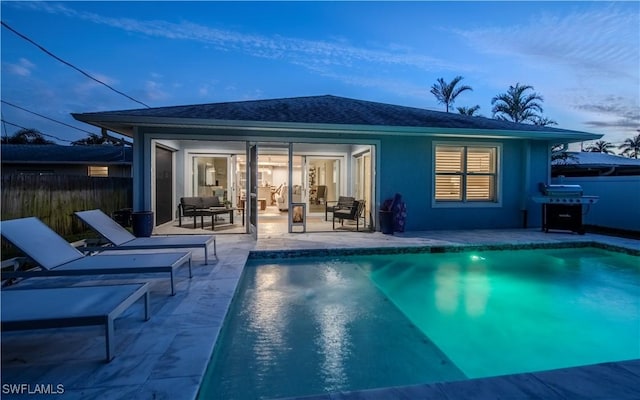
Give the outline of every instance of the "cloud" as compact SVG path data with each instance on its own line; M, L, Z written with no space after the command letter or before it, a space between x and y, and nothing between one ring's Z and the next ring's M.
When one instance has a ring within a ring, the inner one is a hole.
M84 80L74 86L74 92L80 96L89 96L96 89L103 90L104 86L97 82L93 80ZM110 86L115 86L119 81L106 75L94 72L90 72L89 74L98 80Z
M24 58L22 58L16 63L5 63L5 67L8 73L13 74L20 76L26 77L31 75L32 70L36 69L36 65Z
M454 31L479 51L513 57L520 57L554 65L563 64L573 70L580 70L583 74L638 79L638 74L640 37L638 33L639 15L611 6L591 11L569 13L562 17L551 15L547 13L532 16L528 23L510 26L479 29L459 30Z
M640 128L640 107L638 104L638 99L634 99L621 95L607 95L605 96L594 94L587 96L576 96L573 108L582 113L585 120L583 123L587 126L594 128L610 128L618 130L634 130Z
M513 62L518 72L523 73L527 67L541 72L534 76L536 89L544 88L545 101L559 108L571 108L578 112L584 126L614 130L637 128L640 124L639 93L637 89L640 84L640 36L638 32L640 16L623 5L608 5L578 12L573 12L559 16L546 12L532 15L527 22L508 26L460 30L454 32L466 40L477 51L498 56L506 62Z
M144 92L146 98L154 101L165 100L169 97L168 93L161 88L163 88L163 84L157 81L149 80L145 82L145 87Z
M284 60L314 70L326 70L333 66L351 67L358 63L368 63L405 66L427 71L437 70L443 68L459 70L463 67L453 65L443 60L422 55L414 52L410 49L393 46L389 49L370 49L353 46L344 40L327 41L317 40L308 40L277 35L271 36L248 34L235 31L212 28L186 21L178 23L156 20L143 21L127 18L109 18L94 13L77 11L64 5L44 2L29 2L23 6L46 12L89 21L119 29L152 37L159 37L175 40L186 40L203 43L220 51L238 51L255 57Z

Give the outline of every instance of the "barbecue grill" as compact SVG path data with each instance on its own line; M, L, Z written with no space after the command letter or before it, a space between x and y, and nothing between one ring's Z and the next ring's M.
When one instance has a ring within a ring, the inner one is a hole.
M582 210L583 205L588 205L595 204L599 200L599 196L587 196L583 195L583 188L579 185L548 185L540 182L539 187L542 196L535 196L531 199L535 202L542 204L542 229L547 233L550 229L569 230L581 234L585 233L582 220L583 211Z

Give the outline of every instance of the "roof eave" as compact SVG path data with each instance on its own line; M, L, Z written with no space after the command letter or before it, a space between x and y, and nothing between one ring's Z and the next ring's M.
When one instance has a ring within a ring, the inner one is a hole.
M132 165L132 161L101 161L97 160L75 161L48 160L9 160L3 159L1 164L26 164L43 165L47 164L64 165L105 165L109 166L124 165Z
M345 134L367 134L374 133L382 135L405 136L437 136L441 137L511 139L547 140L554 144L577 142L600 139L603 135L584 132L564 130L547 131L543 130L533 131L457 128L369 125L329 124L318 124L287 122L268 122L241 120L221 120L186 118L166 118L97 114L71 114L76 120L132 137L135 126L173 128L225 130L275 132L307 132L311 133L326 132Z

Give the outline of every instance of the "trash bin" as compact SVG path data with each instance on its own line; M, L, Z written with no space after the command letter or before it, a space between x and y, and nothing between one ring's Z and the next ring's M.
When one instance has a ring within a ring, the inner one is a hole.
M394 228L394 215L393 211L387 211L379 210L379 217L381 232L384 234L393 234Z
M152 233L153 229L153 217L154 215L152 211L139 211L131 213L132 221L133 232L136 237L150 237Z

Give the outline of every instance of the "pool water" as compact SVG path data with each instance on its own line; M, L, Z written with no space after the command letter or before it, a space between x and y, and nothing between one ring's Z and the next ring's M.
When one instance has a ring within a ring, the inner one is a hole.
M638 257L592 248L352 256L335 259L310 258L248 263L199 393L199 398L250 399L309 395L328 392L457 380L640 358L640 263Z

